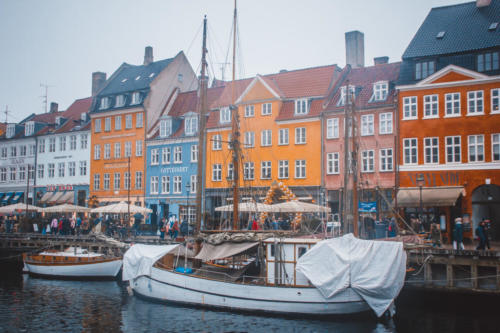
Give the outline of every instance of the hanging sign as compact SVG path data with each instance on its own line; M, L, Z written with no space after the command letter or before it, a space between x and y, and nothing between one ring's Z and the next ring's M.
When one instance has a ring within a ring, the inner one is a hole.
M376 213L377 211L377 205L376 201L372 201L370 202L358 202L358 211L361 212L372 213Z

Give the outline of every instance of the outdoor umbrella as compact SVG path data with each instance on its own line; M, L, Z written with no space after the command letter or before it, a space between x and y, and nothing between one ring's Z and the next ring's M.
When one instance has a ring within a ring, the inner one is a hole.
M276 211L283 212L299 213L308 212L330 212L331 210L330 208L314 204L294 200L290 201L272 205L272 206Z
M61 204L63 205L59 205L50 207L42 208L42 211L46 213L70 213L74 212L81 213L90 212L91 209L86 207L79 206L70 204Z
M108 213L121 214L128 213L130 208L130 213L140 213L144 214L148 213L152 213L152 210L144 207L138 206L132 204L128 205L128 204L122 201L121 202L114 204L109 205L95 208L91 210L91 213Z
M10 205L1 207L0 208L0 213L8 214L18 212L23 212L27 210L30 212L40 212L42 208L35 206L31 205L27 205L24 203L18 203Z
M249 202L239 203L239 211L242 212L271 212L275 211L271 205L261 203ZM222 206L215 208L215 211L228 212L232 212L233 210L233 205L232 204L228 205Z

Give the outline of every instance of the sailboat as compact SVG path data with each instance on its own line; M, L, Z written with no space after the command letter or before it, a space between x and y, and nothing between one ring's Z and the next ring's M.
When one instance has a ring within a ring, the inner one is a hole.
M176 244L159 246L136 244L125 253L123 265L123 281L129 281L129 287L135 295L153 300L229 310L248 311L254 313L268 313L314 315L338 315L358 313L373 310L378 317L388 310L394 313L394 300L403 286L406 264L406 255L401 243L360 240L350 234L337 238L324 240L301 238L292 238L277 234L271 237L261 234L240 236L238 242L225 242L214 233L203 244L197 243L193 254L186 246ZM238 195L239 145L237 112L232 112L232 139L234 171L233 206L233 230L238 229L239 199ZM202 56L202 76L200 99L206 96L205 66L206 40L206 21L205 17ZM201 230L203 179L199 177L201 191L197 191L197 231ZM234 20L234 33L236 33L236 5L235 1ZM234 80L234 62L235 46L233 46L233 84ZM205 119L202 108L200 115L201 122ZM200 106L207 107L202 99ZM202 122L199 130L204 131Z

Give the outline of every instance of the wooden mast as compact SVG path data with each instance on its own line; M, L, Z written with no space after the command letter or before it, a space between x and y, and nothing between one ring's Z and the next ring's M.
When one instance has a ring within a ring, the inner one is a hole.
M348 93L349 81L346 81L346 92L344 108L344 176L343 197L342 199L343 203L342 208L343 234L347 234L349 231L348 215L349 209L348 195L349 173L350 166L349 163L350 150L349 149L349 131L351 127L350 121L349 110L349 102Z
M358 188L358 150L357 133L355 113L354 94L350 99L350 111L351 117L352 139L352 153L351 157L353 168L352 166L353 180L352 196L353 206L353 232L354 236L359 237L358 222L359 218L358 195L357 186Z
M206 66L207 68L206 55L207 51L206 46L206 33L207 19L205 14L203 25L202 61L201 68L200 91L199 116L199 141L197 179L196 204L196 227L195 232L200 233L203 218L202 216L203 212L202 207L202 194L204 194L205 180L204 173L206 149L206 122L207 100L207 85Z
M233 177L234 181L233 188L233 230L237 230L239 226L239 161L240 157L239 126L239 119L238 110L235 104L235 74L236 68L235 64L236 52L236 43L237 21L237 5L236 0L234 0L233 34L233 44L232 67L232 84L231 86L232 96L230 109L232 117L232 145L233 153L232 157L233 163Z

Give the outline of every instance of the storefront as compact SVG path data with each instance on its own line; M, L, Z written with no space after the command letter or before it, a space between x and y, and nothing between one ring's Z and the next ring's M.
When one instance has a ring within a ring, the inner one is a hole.
M37 187L36 190L36 205L43 207L58 205L67 203L82 206L87 206L89 187L88 185L47 185L49 186Z

